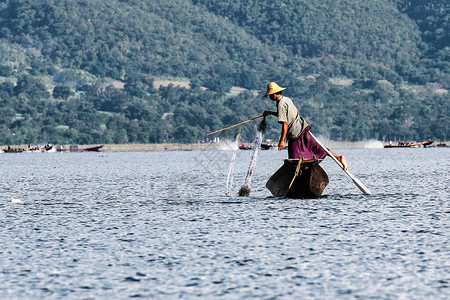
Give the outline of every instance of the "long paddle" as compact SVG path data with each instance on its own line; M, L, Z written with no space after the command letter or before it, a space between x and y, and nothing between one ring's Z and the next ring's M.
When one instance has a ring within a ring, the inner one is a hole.
M352 180L357 186L364 194L371 195L372 193L364 184L347 170L345 170L345 169L341 162L335 158L333 154L314 136L311 132L309 132L310 134L316 141L320 146L344 171Z
M239 123L225 128L214 131L206 134L206 136L209 135L225 130L238 126L251 121L255 120L255 119L263 117L265 115L261 115L253 118Z

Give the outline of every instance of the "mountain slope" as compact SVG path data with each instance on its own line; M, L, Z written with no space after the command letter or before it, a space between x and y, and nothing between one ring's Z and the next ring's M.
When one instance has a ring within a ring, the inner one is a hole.
M3 19L0 25L4 28L1 37L18 44L27 49L34 49L40 52L45 58L66 68L79 68L100 76L119 78L132 71L137 71L155 75L169 75L191 78L206 73L217 72L213 67L227 61L226 75L231 78L239 67L254 72L262 72L267 61L266 56L277 56L277 51L266 50L261 42L226 20L202 11L188 1L183 0L155 1L132 1L124 3L114 0L105 2L100 0L86 1L75 1L65 0L57 1L45 0L43 1L11 1L2 12Z
M273 109L273 102L260 100L260 95L249 91L236 95L228 92L233 85L253 90L263 90L268 81L276 81L288 88L285 93L294 99L301 112L314 126L316 132L341 140L446 138L448 125L450 70L448 39L448 4L442 0L433 3L401 0L335 0L243 1L169 0L165 1L147 0L112 1L92 0L7 0L0 3L0 115L0 143L29 143L41 139L51 142L67 143L197 141L206 132L239 122L259 114L266 109ZM191 90L173 87L155 88L154 80L159 76L191 84ZM268 138L276 139L280 131L275 120L269 120ZM252 132L243 130L244 137L251 138Z
M26 49L35 49L50 61L67 68L79 68L100 76L123 78L126 73L137 71L157 75L167 75L191 78L197 77L204 83L211 75L244 87L256 88L266 76L284 77L286 72L298 77L306 72L324 72L333 76L340 74L352 77L370 77L360 73L375 63L393 73L398 63L412 65L419 55L420 34L413 22L387 1L355 1L345 0L324 2L316 0L266 1L256 0L250 5L245 2L214 2L203 0L134 1L68 0L54 1L50 0L32 1L14 0L3 4L0 37L20 45ZM254 83L244 79L249 73L258 80Z

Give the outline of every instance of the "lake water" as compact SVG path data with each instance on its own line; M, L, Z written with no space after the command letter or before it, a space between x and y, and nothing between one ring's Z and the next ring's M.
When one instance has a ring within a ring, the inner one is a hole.
M342 170L328 157L322 164L331 179L321 199L300 200L272 198L264 183L282 164L288 151L269 150L260 152L252 182L250 197L238 197L237 193L244 181L253 151L240 151L237 155L232 196L226 196L226 182L232 151L56 153L0 154L0 299L122 299L132 297L167 299L181 298L190 299L350 299L354 298L397 299L448 299L450 295L450 251L449 148L413 149L334 149L336 153L346 155L350 171L374 192L371 196L364 196ZM23 204L11 203L12 198L22 200Z

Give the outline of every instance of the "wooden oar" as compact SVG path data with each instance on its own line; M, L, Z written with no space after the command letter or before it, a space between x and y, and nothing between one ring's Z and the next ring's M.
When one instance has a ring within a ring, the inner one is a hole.
M314 136L311 132L309 132L310 134L316 141L320 146L344 171L352 180L357 186L364 194L371 195L372 193L364 184L347 170L344 167L340 161L336 159L332 153Z
M238 126L251 121L255 120L255 119L263 117L265 115L261 115L253 118L239 123L225 128L214 131L206 134L206 136L209 135L225 130Z

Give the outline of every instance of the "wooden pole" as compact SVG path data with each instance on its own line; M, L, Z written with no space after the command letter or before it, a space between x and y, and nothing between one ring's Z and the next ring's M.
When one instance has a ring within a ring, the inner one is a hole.
M264 116L262 115L258 116L253 118L239 123L225 128L214 131L206 134L206 136L209 135L225 130L241 125L254 120L258 118L260 118Z

